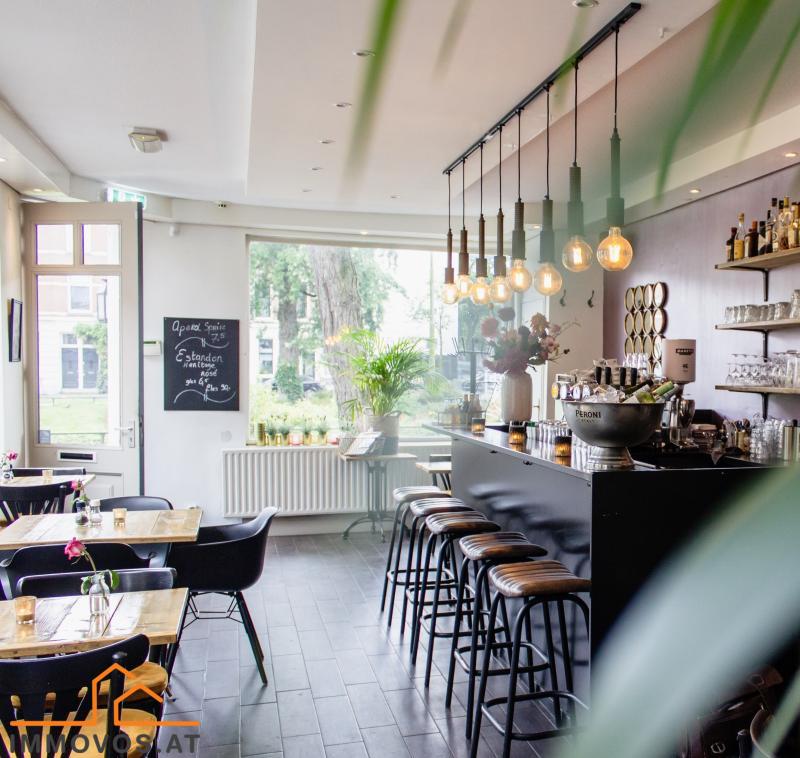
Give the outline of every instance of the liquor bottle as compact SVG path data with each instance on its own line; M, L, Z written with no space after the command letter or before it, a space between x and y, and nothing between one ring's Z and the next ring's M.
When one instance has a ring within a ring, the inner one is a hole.
M779 215L778 202L777 198L773 197L771 200L771 223L770 240L773 252L778 250L778 235L777 231Z
M627 367L621 366L619 369L619 379L620 389L624 390L627 385Z
M751 227L747 235L745 247L745 258L753 258L758 256L759 249L758 230L758 222L754 219L751 223Z
M791 209L788 197L785 197L783 203L783 209L780 215L780 227L779 250L785 250L789 248L789 231L794 218Z
M734 259L734 245L736 237L736 227L731 227L731 234L726 244L726 260L731 263Z
M635 392L634 394L626 399L623 403L629 403L652 404L656 402L665 395L675 388L675 384L670 380L668 380L654 389L644 387Z
M623 390L627 398L629 398L639 391L643 389L647 389L651 388L653 384L652 380L646 380L639 383L631 385L627 387L623 388Z
M765 232L764 253L772 252L772 235L774 222L771 213L771 209L768 209L766 216L766 220L764 224Z
M780 241L782 229L783 205L783 200L779 200L777 214L775 217L775 221L773 233L773 252L776 252L780 250Z
M788 239L788 247L791 249L796 248L800 246L800 206L797 204L792 204L792 211L793 219L789 230Z
M738 225L736 230L736 234L734 242L734 260L742 260L745 256L745 244L746 238L745 221L745 214L741 212L738 216Z

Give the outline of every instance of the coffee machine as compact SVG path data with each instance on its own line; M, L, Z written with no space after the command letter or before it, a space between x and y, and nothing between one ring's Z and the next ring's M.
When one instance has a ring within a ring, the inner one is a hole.
M669 430L670 443L680 448L688 448L695 447L690 430L695 411L695 400L683 397L685 385L696 380L696 339L664 339L662 343L662 361L664 377L671 380L678 387L678 391L670 400L665 408L666 424Z

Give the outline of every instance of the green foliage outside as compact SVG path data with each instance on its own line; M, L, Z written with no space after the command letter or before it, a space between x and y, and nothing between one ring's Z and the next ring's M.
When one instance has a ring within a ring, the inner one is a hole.
M108 401L106 396L63 396L59 397L40 397L39 424L41 430L49 431L52 443L69 444L100 444L104 442L107 431L108 419Z
M96 389L99 394L105 394L108 390L108 335L107 324L98 322L89 324L82 323L77 325L74 330L75 335L85 343L95 346L98 358L98 367L97 384Z
M292 365L284 363L279 366L275 374L275 383L278 391L288 402L295 403L304 397L303 386L296 370Z

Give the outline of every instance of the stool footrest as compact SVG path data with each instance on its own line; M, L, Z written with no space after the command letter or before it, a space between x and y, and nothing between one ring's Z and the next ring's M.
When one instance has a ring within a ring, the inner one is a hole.
M508 736L513 740L528 741L534 741L578 733L585 728L573 726L563 726L559 728L537 732L513 732L509 735L506 735L505 723L505 715L502 723L496 718L490 709L494 707L508 704L508 696L494 698L484 701L481 707L482 713L497 731L503 736ZM531 693L515 694L515 702L529 701L545 699L565 699L579 706L588 712L588 706L573 693L565 691L554 691L543 690Z

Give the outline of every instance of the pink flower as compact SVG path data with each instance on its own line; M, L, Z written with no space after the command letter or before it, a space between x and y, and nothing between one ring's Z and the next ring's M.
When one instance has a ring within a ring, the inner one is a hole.
M548 324L547 318L542 313L536 313L531 319L530 324L532 332L536 334L543 334L547 328Z
M497 336L499 323L494 317L487 317L481 324L481 333L484 338L489 339Z
M71 482L71 488L73 492L78 491L80 491L82 487L82 482L76 480Z
M83 554L85 550L85 545L76 538L72 538L65 547L64 552L67 557L71 560L80 558Z
M10 461L15 461L18 457L18 453L14 451L8 451L6 455L7 459Z
M561 332L561 326L556 324L551 324L548 329L549 334L555 337L556 336Z
M541 345L549 351L551 351L556 345L555 339L551 336L545 336L541 342Z

